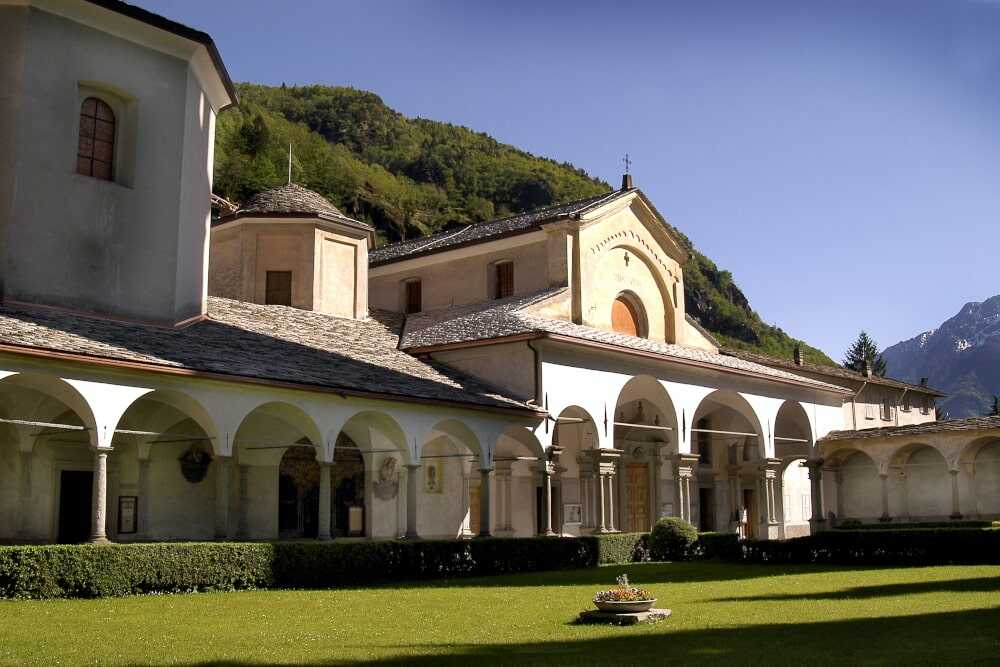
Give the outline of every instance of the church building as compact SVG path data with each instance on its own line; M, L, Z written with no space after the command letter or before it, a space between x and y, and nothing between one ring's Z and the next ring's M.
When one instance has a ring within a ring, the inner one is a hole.
M648 530L659 517L680 516L704 531L734 532L748 538L784 539L828 528L846 520L897 522L1000 518L1000 418L937 421L936 390L873 375L725 349L684 310L684 270L689 256L654 203L625 176L620 187L605 194L379 247L372 227L349 217L322 195L291 183L259 193L215 218L211 213L215 117L239 99L210 36L117 0L0 0L0 501L0 542L23 543L238 539L371 539L562 535Z

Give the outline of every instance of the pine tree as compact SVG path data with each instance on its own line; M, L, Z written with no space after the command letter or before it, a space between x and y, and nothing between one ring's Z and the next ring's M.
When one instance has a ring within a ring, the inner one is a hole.
M1000 396L995 395L993 396L992 407L989 416L1000 416Z
M884 378L887 370L885 359L879 354L877 343L862 329L857 339L848 350L842 364L847 368L859 372L863 372L866 360L874 374Z

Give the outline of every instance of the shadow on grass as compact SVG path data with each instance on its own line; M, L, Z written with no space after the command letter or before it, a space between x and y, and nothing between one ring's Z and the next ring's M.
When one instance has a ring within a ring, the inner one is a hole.
M643 633L639 626L616 628L617 637L514 644L486 644L400 645L400 651L424 653L377 659L343 660L332 654L307 664L353 665L358 664L476 665L489 664L665 664L669 662L744 664L758 663L779 664L817 663L822 664L980 664L994 663L1000 644L1000 607L964 611L881 618L870 618L811 623L744 626L672 631L670 619ZM209 661L195 664L201 667L219 667L256 664L251 662ZM372 649L364 646L345 646L344 649Z
M833 591L810 593L750 596L718 598L710 601L716 602L754 601L842 600L874 598L915 594L943 592L965 593L970 592L1000 592L1000 576L990 578L973 578L866 586L862 586Z

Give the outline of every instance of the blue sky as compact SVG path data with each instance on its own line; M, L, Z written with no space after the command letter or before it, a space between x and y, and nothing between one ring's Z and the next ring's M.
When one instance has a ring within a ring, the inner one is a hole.
M373 91L401 113L466 125L534 153L571 162L615 185L620 179L622 154L631 154L635 179L666 217L735 278L762 317L838 358L862 327L885 346L937 325L965 304L1000 292L1000 0L791 1L605 2L398 2L134 0L137 4L213 34L234 80L268 83L349 85Z

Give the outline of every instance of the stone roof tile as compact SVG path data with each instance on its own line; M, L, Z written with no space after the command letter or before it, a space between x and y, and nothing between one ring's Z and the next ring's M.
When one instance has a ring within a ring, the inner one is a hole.
M9 306L0 308L0 344L228 375L328 388L495 407L535 410L484 383L435 363L418 359L398 349L402 316L375 311L369 319L356 320L282 306L268 306L208 297L208 319L177 330L53 311Z
M400 348L407 350L494 339L522 334L557 334L581 340L607 344L627 349L662 355L665 360L686 360L715 366L722 370L741 371L843 393L842 387L735 357L576 324L569 321L546 318L532 312L534 308L565 293L567 287L557 287L526 295L426 312L407 316Z
M818 444L837 441L890 437L909 437L921 435L951 432L1000 429L1000 416L984 416L961 419L927 422L918 424L854 430L844 430L832 431L818 440Z

